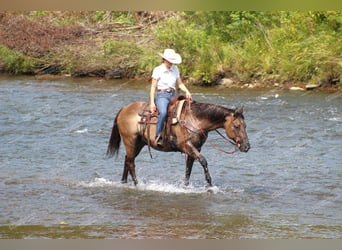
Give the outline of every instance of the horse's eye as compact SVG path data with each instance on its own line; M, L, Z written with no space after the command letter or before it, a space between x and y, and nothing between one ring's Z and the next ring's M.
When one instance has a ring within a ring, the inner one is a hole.
M234 125L234 127L237 131L238 130L240 129L240 125Z

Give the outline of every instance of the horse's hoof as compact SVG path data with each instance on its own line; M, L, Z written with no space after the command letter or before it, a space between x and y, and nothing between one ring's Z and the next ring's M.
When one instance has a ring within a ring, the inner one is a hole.
M187 187L189 186L189 180L185 180L184 182L184 186Z

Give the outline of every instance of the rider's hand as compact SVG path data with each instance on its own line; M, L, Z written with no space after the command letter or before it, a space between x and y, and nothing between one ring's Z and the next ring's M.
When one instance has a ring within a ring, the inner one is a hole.
M150 110L151 114L152 114L156 113L157 109L155 104L153 103L151 103L150 106Z
M192 96L190 92L188 90L186 93L186 98L190 101L192 101Z

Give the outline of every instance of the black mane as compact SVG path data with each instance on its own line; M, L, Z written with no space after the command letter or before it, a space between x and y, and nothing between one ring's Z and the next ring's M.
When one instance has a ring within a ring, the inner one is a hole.
M225 117L230 114L235 112L235 109L229 109L222 106L212 104L204 103L193 101L191 104L191 110L194 116L198 117L199 118L207 119L213 122L217 122L220 123L225 121ZM242 113L236 113L238 115L242 116Z

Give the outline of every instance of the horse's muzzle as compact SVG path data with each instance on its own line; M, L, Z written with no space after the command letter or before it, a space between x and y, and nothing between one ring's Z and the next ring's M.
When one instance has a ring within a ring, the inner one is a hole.
M236 143L238 147L241 152L248 152L250 148L250 144L248 140L244 142L238 142Z

